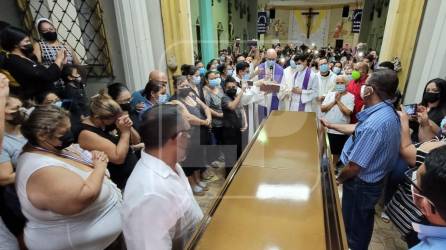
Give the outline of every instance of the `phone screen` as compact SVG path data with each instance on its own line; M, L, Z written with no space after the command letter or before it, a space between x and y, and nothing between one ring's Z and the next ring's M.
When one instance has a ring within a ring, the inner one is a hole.
M252 87L253 85L253 81L247 81L248 86Z
M410 105L405 105L403 106L404 110L407 114L411 116L416 114L417 110L417 104L408 104Z

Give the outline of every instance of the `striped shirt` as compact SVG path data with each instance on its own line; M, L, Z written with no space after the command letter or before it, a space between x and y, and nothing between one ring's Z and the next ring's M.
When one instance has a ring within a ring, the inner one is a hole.
M345 145L341 156L341 160L345 165L352 162L361 167L358 176L362 181L369 183L375 183L381 181L396 163L399 154L400 144L400 123L399 118L392 105L388 102L381 102L373 106L365 108L364 110L357 114L358 123L354 133L348 140Z

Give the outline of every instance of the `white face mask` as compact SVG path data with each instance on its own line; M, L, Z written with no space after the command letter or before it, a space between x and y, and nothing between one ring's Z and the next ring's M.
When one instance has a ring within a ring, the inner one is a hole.
M298 64L296 68L298 72L299 71L300 72L304 70L305 66L302 64Z

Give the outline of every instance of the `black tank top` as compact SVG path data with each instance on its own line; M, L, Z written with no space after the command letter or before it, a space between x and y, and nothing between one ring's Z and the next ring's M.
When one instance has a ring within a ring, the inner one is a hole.
M132 172L134 167L138 160L136 153L129 147L126 158L123 164L116 164L109 162L107 167L110 173L111 180L121 189L124 189L127 180ZM86 130L94 133L110 141L114 144L117 145L119 141L119 136L112 135L108 132L96 127L86 124L82 123L82 127L81 131Z

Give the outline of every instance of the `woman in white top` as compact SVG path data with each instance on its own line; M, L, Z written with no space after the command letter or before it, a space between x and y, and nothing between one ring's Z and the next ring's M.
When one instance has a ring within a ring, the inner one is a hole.
M121 192L110 180L106 171L108 159L104 152L93 152L83 151L78 147L71 146L73 139L70 128L70 121L67 112L52 105L36 108L22 127L22 134L27 138L29 143L25 146L23 154L19 157L16 175L16 187L23 213L28 220L24 232L24 239L26 246L30 249L43 249L47 250L56 249L104 249L117 239L121 232L121 225L120 210L122 201Z
M336 81L335 90L328 93L325 97L323 102L321 106L321 110L324 114L324 119L330 123L339 124L350 124L350 116L353 110L354 106L354 96L346 91L346 80L345 76L337 76ZM344 145L349 137L350 136L341 133L333 129L328 129L328 137L329 139L331 152L333 156L333 161L334 167L338 163L339 157L342 152Z

